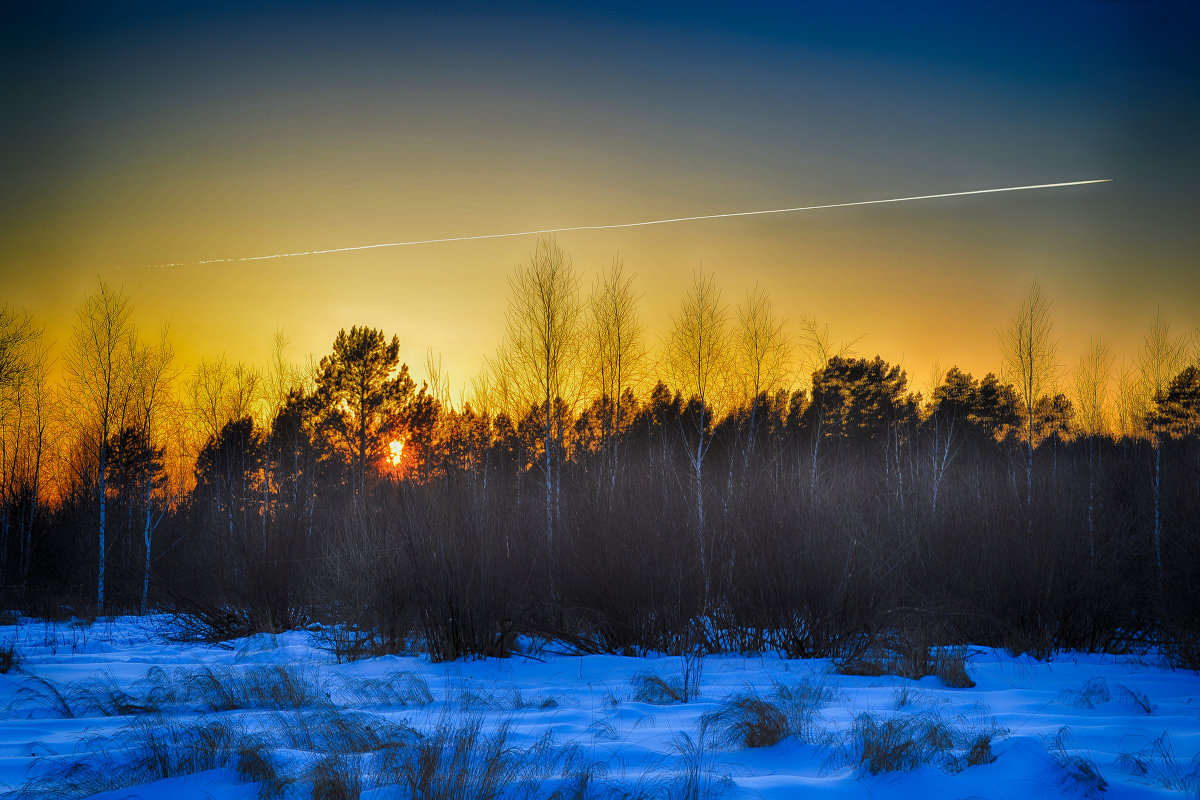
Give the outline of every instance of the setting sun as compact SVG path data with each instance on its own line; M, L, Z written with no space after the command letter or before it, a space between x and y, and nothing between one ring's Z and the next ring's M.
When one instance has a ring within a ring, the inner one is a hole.
M404 444L403 440L394 440L389 443L389 454L387 458L387 463L393 467L398 467L401 462Z

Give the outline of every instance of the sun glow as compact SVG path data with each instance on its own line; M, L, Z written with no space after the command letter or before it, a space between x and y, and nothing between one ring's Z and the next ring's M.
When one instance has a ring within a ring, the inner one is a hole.
M402 460L404 443L403 440L394 440L389 443L389 453L387 457L387 463L393 467L398 467Z

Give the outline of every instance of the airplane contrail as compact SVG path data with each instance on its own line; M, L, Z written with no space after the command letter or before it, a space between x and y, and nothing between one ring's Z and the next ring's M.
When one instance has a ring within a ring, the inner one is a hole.
M396 247L516 237L564 232L629 228L694 221L762 215L790 213L857 206L894 203L1017 191L1057 188L1109 182L1113 179L1092 179L1077 181L982 189L903 197L775 209L745 211L599 225L581 225L546 229L392 242L254 256L218 258L195 261L152 265L147 268L167 268L256 261Z

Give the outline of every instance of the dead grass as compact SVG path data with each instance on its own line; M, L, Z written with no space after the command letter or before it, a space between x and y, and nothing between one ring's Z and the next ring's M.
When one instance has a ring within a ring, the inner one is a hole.
M931 634L922 630L902 630L860 638L847 653L835 661L835 669L839 674L872 677L891 675L917 680L928 675L935 675L949 688L969 688L975 686L966 669L967 649L960 645L938 645Z
M1090 678L1079 690L1066 688L1061 691L1058 697L1059 702L1083 709L1092 709L1111 700L1111 692L1105 679L1098 677Z
M183 687L185 700L199 711L218 712L251 709L284 710L305 708L328 703L328 695L315 673L294 667L278 665L240 669L202 667L193 671L180 669L176 674L175 683Z
M633 689L633 699L638 702L642 702L657 705L666 705L679 704L685 702L685 691L678 680L669 680L653 672L642 672L636 674L631 680L631 685Z
M985 706L976 707L975 719L960 717L953 721L948 720L935 710L884 717L870 713L859 714L847 732L842 752L835 762L855 766L864 774L912 770L924 765L932 765L948 772L957 772L970 767L993 762L996 758L991 745L996 737L1006 735L1008 731L997 725Z
M714 731L714 741L725 746L750 748L769 747L776 745L791 733L787 717L779 705L753 691L753 690L732 695L723 700L718 709L705 715L705 719Z
M1047 744L1047 750L1051 757L1065 773L1065 780L1087 795L1093 796L1107 791L1108 783L1101 773L1097 762L1091 754L1072 749L1070 729L1064 726L1060 728L1053 740Z
M38 676L29 676L15 691L13 700L9 707L10 713L19 708L29 709L31 714L40 709L49 715L69 719L75 718L76 711L72 704L69 689L60 688L59 684L49 679Z
M1168 732L1164 732L1136 753L1123 753L1119 760L1122 765L1146 784L1175 792L1187 793L1194 797L1200 797L1200 753L1195 754L1186 767L1176 754Z
M822 709L834 696L834 692L826 686L809 682L795 684L775 683L771 694L765 695L751 689L727 697L716 710L705 715L704 719L712 733L714 742L725 746L753 748L773 746L789 736L794 736L803 741L810 742L816 739L816 722Z
M404 671L398 671L379 678L346 678L341 683L341 693L354 704L368 706L410 708L428 706L434 699L425 678L415 673Z
M311 797L315 800L358 800L363 791L362 770L360 759L341 754L331 754L315 762L309 770L306 782L312 785Z
M168 721L153 714L137 718L112 737L97 737L86 741L83 754L62 759L43 759L32 766L39 773L12 794L13 798L80 798L154 781L233 765L245 733L236 721L213 719L180 722Z

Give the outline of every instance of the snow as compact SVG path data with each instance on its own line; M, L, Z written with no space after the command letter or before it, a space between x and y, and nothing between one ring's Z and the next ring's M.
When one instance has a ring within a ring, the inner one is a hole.
M0 646L16 646L20 667L0 677L0 790L19 790L30 779L107 749L119 760L122 732L134 724L230 719L254 731L277 732L283 712L258 709L208 711L180 691L162 703L162 714L106 716L76 690L109 678L132 698L144 698L155 674L168 685L204 668L245 676L265 667L285 666L317 686L334 706L368 713L428 735L441 723L477 718L488 733L509 721L512 745L529 749L549 729L558 754L574 753L580 763L603 766L589 796L604 797L607 789L637 789L647 796L682 796L689 765L688 746L701 742L702 783L716 796L735 798L845 797L1008 798L1103 796L1135 798L1196 796L1200 785L1200 675L1167 669L1152 657L1065 653L1045 662L986 648L970 648L967 668L975 687L949 690L936 678L838 676L827 659L785 661L772 655L705 657L698 698L686 704L660 705L636 700L636 677L647 672L677 680L682 665L678 657L575 656L524 641L529 656L435 664L422 657L388 656L341 665L306 631L253 636L221 646L170 643L164 636L169 619L123 617L91 624L27 620L0 628ZM741 692L770 698L777 685L819 687L830 696L803 739L792 734L771 747L748 748L718 736L701 737L701 719ZM914 769L871 773L856 762L849 732L864 712L877 720L936 720L956 735L955 744ZM96 794L103 798L252 798L260 795L229 763L197 772ZM965 766L964 741L990 728L993 762ZM30 689L49 685L61 690L77 716L65 719L48 692ZM316 758L302 749L278 747L280 763L307 764ZM407 795L365 781L362 796L373 800ZM409 674L380 695L361 681L393 677ZM403 691L426 684L433 702L402 698ZM311 788L300 781L283 796L311 796Z

